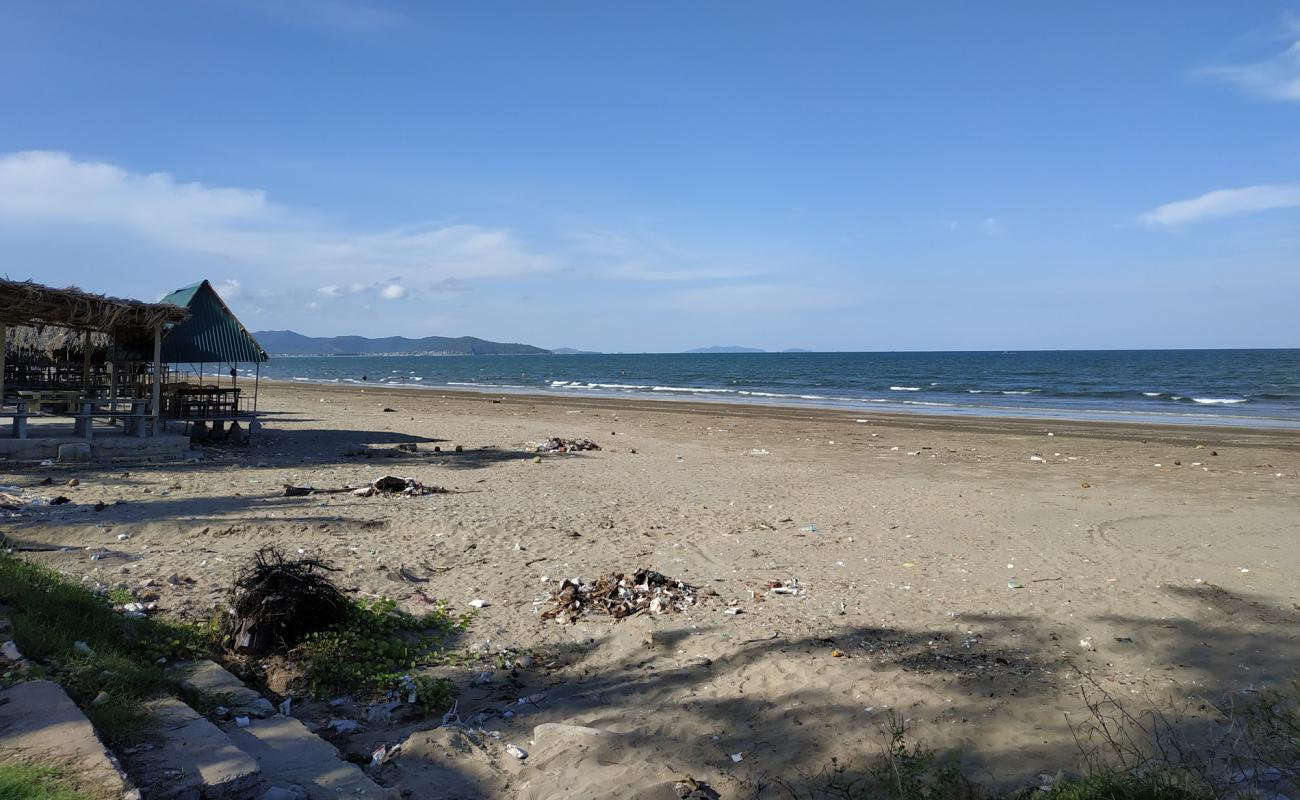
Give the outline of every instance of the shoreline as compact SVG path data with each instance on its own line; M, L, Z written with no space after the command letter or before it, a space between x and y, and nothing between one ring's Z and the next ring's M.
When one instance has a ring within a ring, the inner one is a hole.
M464 392L493 395L562 398L587 398L655 402L691 402L713 405L721 404L741 408L752 406L798 409L816 409L902 416L1026 420L1042 422L1091 422L1182 427L1186 426L1300 431L1300 420L1265 416L1107 410L1103 409L1061 409L1029 407L963 405L956 403L927 402L914 404L884 400L841 401L834 398L791 397L784 403L768 395L749 395L747 399L709 388L664 390L662 394L616 393L573 387L560 393L528 386L419 383L368 383L351 379L265 378L286 385L349 387L363 389L379 386L428 392Z
M1006 415L950 414L923 412L846 409L813 405L803 406L674 397L637 398L617 396L490 391L485 389L443 388L433 385L419 387L381 384L362 385L293 380L263 379L273 390L308 389L337 394L428 398L432 395L462 400L510 401L550 407L569 406L597 409L743 417L773 420L845 423L856 426L858 418L889 427L942 431L1001 434L1055 434L1098 439L1150 441L1173 444L1192 442L1228 445L1269 447L1300 452L1300 432L1296 428L1185 422L1162 422L1029 417Z

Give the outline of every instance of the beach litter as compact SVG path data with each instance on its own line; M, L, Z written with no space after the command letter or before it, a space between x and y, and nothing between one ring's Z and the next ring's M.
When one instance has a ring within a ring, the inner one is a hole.
M767 588L769 593L777 595L785 595L798 596L806 594L806 587L800 584L797 579L791 579L788 581L774 581L770 582Z
M513 744L507 744L505 748L508 753L517 759L522 760L526 759L528 757L528 753L521 748Z
M620 619L644 612L658 615L672 611L683 611L700 602L700 591L694 587L651 570L642 569L634 573L612 573L589 584L577 578L565 579L550 600L554 606L541 614L542 618L572 623L585 613L595 610Z
M389 475L385 475L364 486L348 485L336 488L319 488L307 485L284 484L284 497L307 496L321 494L341 494L348 493L360 497L369 497L378 494L414 496L451 493L450 489L434 485L426 485L414 478Z
M539 443L533 442L527 443L533 451L539 453L560 452L597 451L601 449L596 443L584 438L568 439L557 437L552 437Z

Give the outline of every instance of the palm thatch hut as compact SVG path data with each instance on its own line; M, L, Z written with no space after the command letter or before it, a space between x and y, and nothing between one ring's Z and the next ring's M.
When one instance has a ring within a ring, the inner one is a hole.
M116 413L115 402L122 397L139 398L149 395L148 415L152 420L151 430L157 433L161 405L161 344L166 329L189 318L189 311L173 303L150 303L89 293L73 287L60 289L26 281L0 280L0 414L5 414L4 402L24 399L24 393L36 390L62 392L78 407L85 400L107 401L108 416ZM124 342L147 342L152 341L152 352L133 360L123 359L119 351ZM98 385L100 375L107 381L107 387Z

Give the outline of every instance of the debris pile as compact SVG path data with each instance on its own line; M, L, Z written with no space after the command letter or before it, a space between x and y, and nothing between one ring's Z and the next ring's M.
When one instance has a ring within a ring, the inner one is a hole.
M232 615L227 628L236 651L263 654L295 645L308 634L325 629L343 620L348 608L347 600L327 574L336 569L321 560L306 558L288 560L277 548L261 548L236 577L231 596Z
M368 497L378 494L397 494L409 496L450 493L450 489L433 485L426 485L414 478L386 475L376 479L369 484L360 486L348 485L337 488L317 488L309 485L299 486L284 484L284 497L306 496L317 494L338 494L349 493L359 497Z
M538 444L534 444L534 451L539 453L560 452L597 451L601 449L596 443L584 438L568 439L557 437L552 437Z
M672 579L657 572L643 569L629 574L614 573L597 579L594 583L586 583L578 579L565 579L551 600L555 605L541 614L542 618L572 623L585 613L599 611L620 619L648 611L653 614L661 614L670 611L682 611L699 603L700 591L682 581Z

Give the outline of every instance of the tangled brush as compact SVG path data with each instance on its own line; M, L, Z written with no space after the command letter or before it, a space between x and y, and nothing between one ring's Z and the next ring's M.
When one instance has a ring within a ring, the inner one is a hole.
M349 606L348 600L327 574L338 570L324 562L313 558L288 559L276 548L266 547L257 551L249 563L237 574L231 594L233 613L228 630L236 651L263 654L291 647L311 633L323 630L343 621Z

